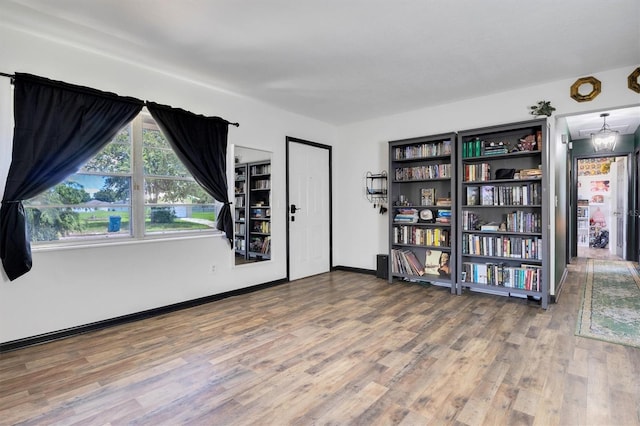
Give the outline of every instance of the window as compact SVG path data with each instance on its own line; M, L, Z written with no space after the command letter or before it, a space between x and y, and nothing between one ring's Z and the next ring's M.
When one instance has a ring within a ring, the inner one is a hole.
M63 182L33 198L24 202L31 242L69 241L123 238L131 237L140 238L151 235L183 235L187 233L217 232L215 225L217 214L222 204L214 200L193 178L174 152L151 116L144 111L120 132L108 145L77 172Z

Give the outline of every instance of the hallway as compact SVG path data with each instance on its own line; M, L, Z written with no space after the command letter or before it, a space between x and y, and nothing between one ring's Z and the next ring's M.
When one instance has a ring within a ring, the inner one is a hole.
M623 260L623 259L610 251L608 247L606 248L582 247L578 247L578 257L588 259L588 258L606 260Z

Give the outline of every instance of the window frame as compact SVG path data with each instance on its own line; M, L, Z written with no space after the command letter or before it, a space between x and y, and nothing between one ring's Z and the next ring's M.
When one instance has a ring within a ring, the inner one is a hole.
M187 171L188 176L175 176L149 175L145 174L143 129L145 125L145 120L152 120L154 130L162 132L149 112L144 108L137 116L122 129L129 127L130 141L131 150L130 155L131 169L129 173L117 172L89 171L84 169L85 164L73 175L85 175L117 177L126 177L130 179L130 199L129 204L110 204L111 207L129 207L129 234L103 234L92 236L81 236L74 238L43 241L29 241L33 249L37 250L41 249L64 248L79 246L98 246L136 243L144 241L181 239L199 237L225 236L224 232L219 230L215 226L210 229L184 230L172 230L156 232L147 232L146 211L150 206L145 200L145 178L166 179L193 182L197 183L191 174ZM25 209L38 208L83 208L83 205L59 204L47 204L46 206L30 205L25 201ZM213 206L217 222L222 203L214 199L212 203L194 205L207 207ZM157 207L170 207L187 206L187 203L156 203ZM100 152L115 141L112 140L102 148ZM168 148L175 154L173 148Z

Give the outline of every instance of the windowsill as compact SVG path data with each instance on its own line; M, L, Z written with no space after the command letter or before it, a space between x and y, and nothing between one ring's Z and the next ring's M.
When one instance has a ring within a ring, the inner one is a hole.
M222 237L227 238L223 232L217 232L184 234L178 236L156 235L151 235L138 239L131 237L127 237L98 239L94 239L83 241L73 241L32 245L32 252L40 252L70 250L92 248L96 248L153 243L162 242L179 241L195 239Z

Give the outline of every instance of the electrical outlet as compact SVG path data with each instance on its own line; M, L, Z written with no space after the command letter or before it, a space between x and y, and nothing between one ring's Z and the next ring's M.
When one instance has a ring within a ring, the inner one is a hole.
M217 272L216 271L216 265L214 264L212 264L210 268L210 272L213 273Z

